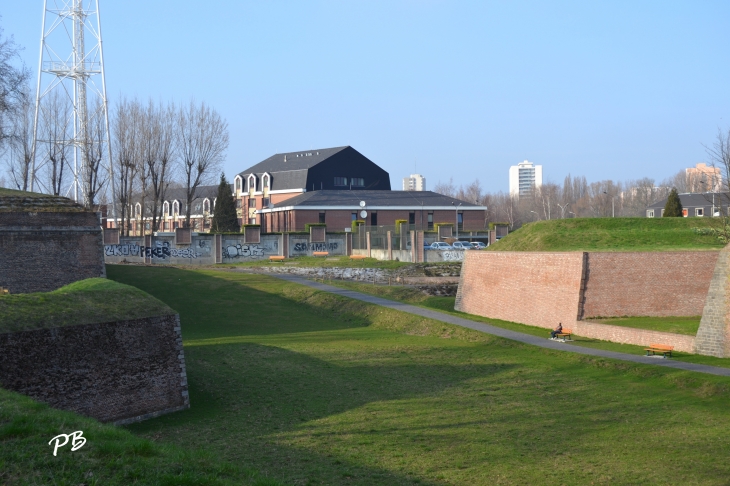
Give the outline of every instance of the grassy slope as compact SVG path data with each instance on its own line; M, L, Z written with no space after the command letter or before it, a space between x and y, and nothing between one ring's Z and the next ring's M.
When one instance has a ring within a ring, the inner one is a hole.
M192 409L130 426L131 431L181 444L207 444L219 457L249 464L291 484L648 484L725 484L730 473L730 417L727 413L728 379L668 369L616 362L539 349L320 292L264 276L225 272L118 266L108 268L111 278L139 286L179 310L181 314Z
M701 316L695 316L693 317L634 317L606 318L602 319L590 318L591 322L651 330L696 336L700 323Z
M116 321L155 316L175 314L174 310L156 298L136 288L101 278L92 278L73 283L52 292L40 293L0 295L0 332L12 332L33 329Z
M279 483L263 478L253 471L221 461L208 452L201 449L159 444L136 436L124 429L108 425L68 412L56 410L21 395L0 389L0 484L7 485L135 485L166 486L209 485L273 485ZM59 449L53 457L53 447L47 444L60 433L68 434L82 430L86 443L79 449L72 452L70 443Z
M713 235L697 235L691 229L695 227L708 227L712 222L710 218L579 218L533 222L525 225L490 247L487 251L653 251L696 250L720 249L724 245Z

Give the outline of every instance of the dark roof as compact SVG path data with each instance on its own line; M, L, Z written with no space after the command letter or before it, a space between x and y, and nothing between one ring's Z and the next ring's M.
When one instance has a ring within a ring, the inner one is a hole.
M681 204L684 208L699 207L711 207L713 204L713 193L680 193L679 196ZM718 206L721 204L724 206L728 206L730 202L727 194L723 193L714 193L715 205ZM648 206L647 209L664 209L668 198L663 199Z
M456 206L461 204L461 208L484 208L481 206L430 191L399 191L365 190L356 191L346 190L324 190L307 192L281 202L272 207L277 208L299 206L328 207L338 206L347 207L359 207L361 201L365 201L368 207L387 207L391 206L395 208L402 207L414 208L419 207L446 207L453 208L452 203Z
M349 147L347 146L286 153L278 153L239 173L239 175L244 176L252 173L258 174L278 172L306 170L322 162L333 155Z

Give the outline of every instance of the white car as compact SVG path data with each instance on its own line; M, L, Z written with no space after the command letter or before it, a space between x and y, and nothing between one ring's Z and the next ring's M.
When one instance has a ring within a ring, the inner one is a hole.
M442 242L435 242L431 244L431 249L434 250L453 250L454 248L450 245L448 243Z
M459 250L466 250L471 248L470 242L456 241L451 244L451 245L454 249Z
M471 242L471 249L477 250L481 250L487 247L487 245L482 242Z

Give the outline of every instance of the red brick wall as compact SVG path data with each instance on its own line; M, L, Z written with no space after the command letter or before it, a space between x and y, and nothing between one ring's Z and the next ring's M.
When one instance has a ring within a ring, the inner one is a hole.
M694 316L702 314L710 283L719 252L715 251L704 251L700 252L632 252L610 253L589 253L585 294L584 317L633 316Z
M577 319L583 264L583 252L550 253L536 252L481 252L467 251L462 269L457 310L488 317L548 328L553 328L559 321L566 327L573 325Z
M674 346L674 351L686 352L690 353L694 352L694 336L676 334L664 332L633 328L597 323L586 321L579 321L574 324L572 328L573 332L580 336L619 343L647 346L654 343L664 344Z

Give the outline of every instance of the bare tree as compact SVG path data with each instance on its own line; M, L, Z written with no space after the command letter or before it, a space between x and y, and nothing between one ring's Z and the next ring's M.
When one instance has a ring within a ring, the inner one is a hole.
M54 92L43 100L40 107L44 114L42 118L44 124L39 127L40 133L39 140L42 146L38 145L36 157L40 148L41 161L37 166L36 172L45 167L45 177L40 180L36 179L45 191L55 195L61 195L64 188L64 173L69 161L71 150L68 141L71 137L70 133L72 122L72 113L67 103L58 92Z
M720 188L720 193L716 199L713 194L713 210L720 213L718 218L711 218L713 225L719 236L725 242L730 241L730 151L730 130L726 133L718 129L717 135L712 147L705 147L712 163L712 168L716 167L720 169L721 177Z
M21 49L14 41L13 36L2 38L3 30L0 26L0 147L2 147L10 136L11 128L8 126L7 117L22 106L26 93L25 84L29 77L30 73L20 60L19 53Z
M229 142L229 137L227 123L217 112L203 103L198 105L192 100L187 107L181 107L178 113L177 122L177 143L186 193L185 226L190 228L190 219L192 204L196 197L196 190L200 185L212 182L216 176L220 173L222 164Z
M162 205L173 174L176 153L175 136L175 107L171 104L165 107L160 104L156 106L150 101L144 116L148 119L147 130L145 137L145 143L148 147L145 151L145 161L150 181L150 187L153 198L151 209L152 219L152 232L158 231Z
M434 186L433 192L434 192L451 197L456 197L457 193L457 189L451 177L448 183L444 183L440 181Z
M82 151L82 157L85 161L81 175L81 182L82 192L84 196L84 205L88 208L93 208L97 202L97 198L108 181L108 174L102 170L101 162L104 158L104 154L106 147L106 129L105 120L103 117L104 112L101 101L97 97L96 104L90 112L94 114L89 120L88 125L84 131L85 135Z
M112 120L112 141L114 157L115 172L117 180L112 182L116 185L116 193L117 199L114 203L118 203L120 211L117 212L121 221L121 230L123 235L129 235L132 215L131 206L134 189L134 182L136 178L138 149L138 129L140 115L139 104L135 101L130 101L125 98L118 102Z
M26 86L21 97L19 104L11 116L11 130L9 138L10 152L7 162L8 172L14 187L19 190L25 191L29 190L32 159L33 127L34 108L32 95L30 89Z

